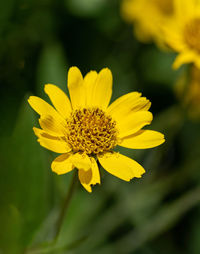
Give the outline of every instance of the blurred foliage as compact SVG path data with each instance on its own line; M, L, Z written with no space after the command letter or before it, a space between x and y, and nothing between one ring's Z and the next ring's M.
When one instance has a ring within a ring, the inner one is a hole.
M187 114L174 96L174 84L185 69L175 72L170 68L175 54L161 52L153 45L141 45L133 36L132 28L123 22L120 16L120 1L114 0L65 0L61 1L43 0L8 0L0 2L0 44L1 118L1 144L0 157L1 165L0 188L1 193L0 200L0 253L13 254L24 253L28 254L45 253L67 253L108 254L112 253L161 254L200 253L200 203L200 122L187 119ZM102 170L102 185L93 187L93 193L89 194L78 185L70 207L66 215L58 241L53 243L54 228L61 205L69 185L71 174L60 176L53 174L50 169L50 163L55 155L39 146L31 128L38 125L35 114L27 103L27 95L34 94L45 97L43 89L45 83L54 83L66 91L67 69L73 65L78 66L84 74L92 69L99 70L105 66L112 70L114 79L113 100L117 97L133 90L140 91L151 100L154 119L152 128L163 132L166 136L166 143L156 149L131 151L123 148L124 153L142 163L147 171L143 178L127 183L113 177Z

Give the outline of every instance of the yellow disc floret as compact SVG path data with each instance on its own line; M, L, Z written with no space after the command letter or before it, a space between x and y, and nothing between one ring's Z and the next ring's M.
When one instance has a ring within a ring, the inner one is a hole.
M101 109L97 108L83 108L85 109L77 110L73 111L69 119L67 119L67 131L66 140L72 148L73 151L78 152L83 152L87 154L97 154L102 153L109 150L113 148L117 145L117 132L115 120L114 122L111 117L106 115Z

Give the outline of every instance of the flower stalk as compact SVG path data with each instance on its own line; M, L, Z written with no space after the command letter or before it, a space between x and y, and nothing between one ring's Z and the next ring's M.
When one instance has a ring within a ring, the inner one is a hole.
M76 170L74 170L70 185L66 196L62 207L60 211L60 212L56 225L55 236L55 240L57 240L59 236L63 222L63 221L65 217L71 200L74 193L75 188L77 180L77 177Z

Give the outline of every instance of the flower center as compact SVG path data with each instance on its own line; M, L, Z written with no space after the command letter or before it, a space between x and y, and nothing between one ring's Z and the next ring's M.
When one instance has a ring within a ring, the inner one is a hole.
M71 145L73 151L78 152L84 152L88 154L97 154L102 153L109 150L113 148L117 145L117 134L116 123L111 117L106 115L101 109L97 108L85 108L81 110L76 110L72 112L70 117L67 121L67 132L66 138L67 142Z
M173 12L173 0L153 0L154 3L161 12L165 15L171 15Z
M200 18L198 18L191 20L190 23L186 24L184 31L184 37L185 41L190 48L196 50L199 54L200 52Z

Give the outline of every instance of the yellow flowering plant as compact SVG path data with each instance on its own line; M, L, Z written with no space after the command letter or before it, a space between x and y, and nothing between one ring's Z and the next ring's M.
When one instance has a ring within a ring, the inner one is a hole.
M153 41L163 48L164 48L164 41L163 36L162 25L165 21L167 19L173 15L174 7L174 0L123 0L121 8L123 18L134 25L134 32L136 36L140 41L145 42L149 42Z
M96 71L90 71L84 78L77 67L70 67L68 74L68 86L70 97L70 101L66 94L56 86L51 84L45 85L45 92L49 97L54 107L49 104L40 98L35 96L30 96L28 101L32 108L40 115L39 122L41 129L34 127L34 131L40 145L50 150L61 154L51 164L52 171L60 175L67 173L77 168L80 182L88 192L92 191L91 185L100 184L100 177L97 159L104 169L113 175L123 180L128 181L135 177L140 178L145 171L143 167L134 160L112 150L117 145L133 149L140 149L151 148L159 145L164 142L164 135L158 132L151 130L142 129L145 125L149 125L153 118L152 113L148 111L151 105L150 101L137 92L132 92L122 96L116 100L109 106L112 93L112 72L107 68L102 69L98 74Z
M179 68L182 64L189 63L195 63L196 67L200 68L200 0L174 0L174 15L166 21L163 27L165 41L172 49L178 53L178 55L175 60L173 67L175 69Z

